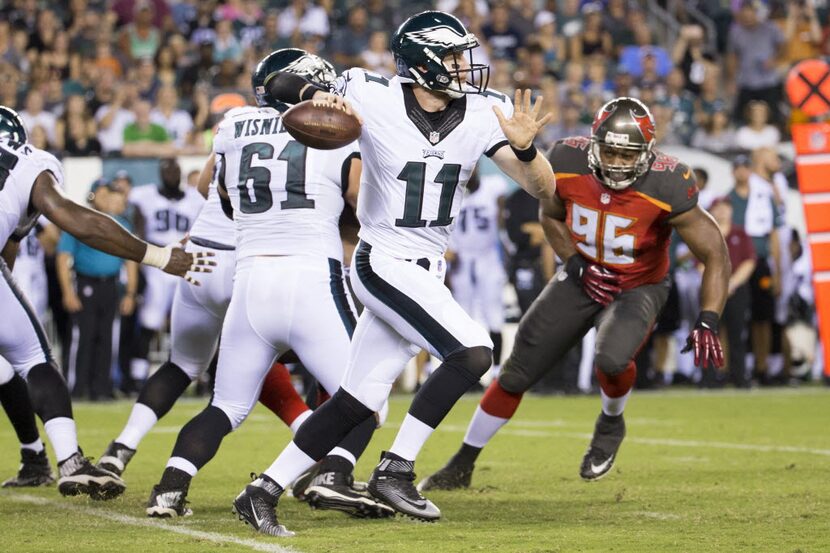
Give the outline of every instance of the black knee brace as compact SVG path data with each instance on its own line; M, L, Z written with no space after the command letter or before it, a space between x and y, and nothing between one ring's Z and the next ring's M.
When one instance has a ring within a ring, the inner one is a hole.
M625 371L630 360L629 359L621 360L615 359L607 354L599 351L595 356L594 364L599 371L608 376L615 376L620 374Z
M160 420L170 410L180 396L184 393L191 381L190 377L176 365L169 361L161 366L146 382L142 388L137 400L151 409Z
M428 379L417 393L409 410L409 414L433 428L437 427L459 398L473 386L490 368L492 361L492 350L484 345L456 351L446 357L444 361Z
M28 373L27 378L28 389L33 408L43 423L54 418L61 417L72 418L72 407L69 392L66 384L56 365L52 361L34 366Z
M331 398L314 411L310 417L303 423L294 438L295 444L305 453L316 461L321 459L340 442L356 427L373 415L373 411L340 387Z

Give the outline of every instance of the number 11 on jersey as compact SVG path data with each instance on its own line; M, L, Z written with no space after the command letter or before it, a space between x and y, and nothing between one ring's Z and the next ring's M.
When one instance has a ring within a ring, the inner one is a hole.
M427 226L427 221L421 218L422 214L426 175L426 163L409 161L404 167L396 179L406 182L404 209L403 217L395 220L395 225L399 227L418 228ZM440 194L437 219L429 222L428 227L437 227L450 225L453 220L451 213L455 189L459 181L461 165L457 164L444 164L435 178L435 182L442 185Z

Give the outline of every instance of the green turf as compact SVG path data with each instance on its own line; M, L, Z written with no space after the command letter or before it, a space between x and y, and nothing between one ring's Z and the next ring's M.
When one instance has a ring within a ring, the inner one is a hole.
M185 520L157 523L282 546L298 552L572 552L729 551L811 552L830 551L830 389L807 388L736 393L665 392L636 394L627 409L628 435L613 471L602 481L589 484L578 479L577 469L600 405L597 397L526 398L514 420L494 440L479 460L471 490L429 494L443 512L443 520L431 525L406 520L358 521L337 513L312 510L288 497L281 502L280 519L298 535L294 538L277 540L256 535L230 513L230 502L247 481L249 472L264 470L289 437L288 431L260 407L239 431L228 437L216 458L196 477L190 495L195 515ZM106 504L79 498L61 499L55 489L0 492L0 550L11 552L155 552L252 551L246 544L223 544L101 518L96 513L129 516L135 524L144 524L143 505L170 452L179 426L199 410L204 403L190 400L176 407L144 441L125 476L129 487L124 497ZM120 402L102 405L76 405L81 441L88 454L98 456L127 418L129 404ZM426 446L416 466L421 477L440 467L457 447L478 398L472 396L461 401ZM403 397L392 400L389 425L377 433L356 473L366 478L382 448L390 444L410 399ZM8 422L0 422L0 476L7 477L17 468L16 442Z

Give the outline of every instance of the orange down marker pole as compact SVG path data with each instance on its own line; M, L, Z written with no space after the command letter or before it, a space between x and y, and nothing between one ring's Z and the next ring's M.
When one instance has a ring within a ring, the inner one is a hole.
M793 125L792 132L796 155L796 171L804 207L808 242L810 246L813 266L813 279L819 328L819 337L824 347L824 377L830 379L830 124L822 122ZM786 91L792 107L813 118L824 117L830 114L830 66L823 59L804 60L793 68L786 79Z

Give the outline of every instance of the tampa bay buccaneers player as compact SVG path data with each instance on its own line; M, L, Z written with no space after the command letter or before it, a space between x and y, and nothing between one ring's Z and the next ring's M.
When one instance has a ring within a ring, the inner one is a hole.
M475 461L484 446L514 414L524 393L547 372L593 326L597 327L595 369L601 390L602 407L591 442L580 466L580 476L587 481L598 480L611 469L625 433L623 411L636 377L635 356L648 337L668 295L669 240L673 227L704 266L700 315L683 351L694 349L695 364L721 366L724 360L718 336L718 322L726 299L730 265L726 247L713 219L697 205L698 191L692 169L675 158L654 150L654 121L647 107L635 98L621 97L608 102L598 111L592 126L592 137L571 137L557 142L548 157L556 172L557 188L554 198L541 204L540 217L547 239L566 266L551 280L520 322L514 348L500 375L486 391L472 419L461 448L444 468L419 483L419 490L469 487Z

